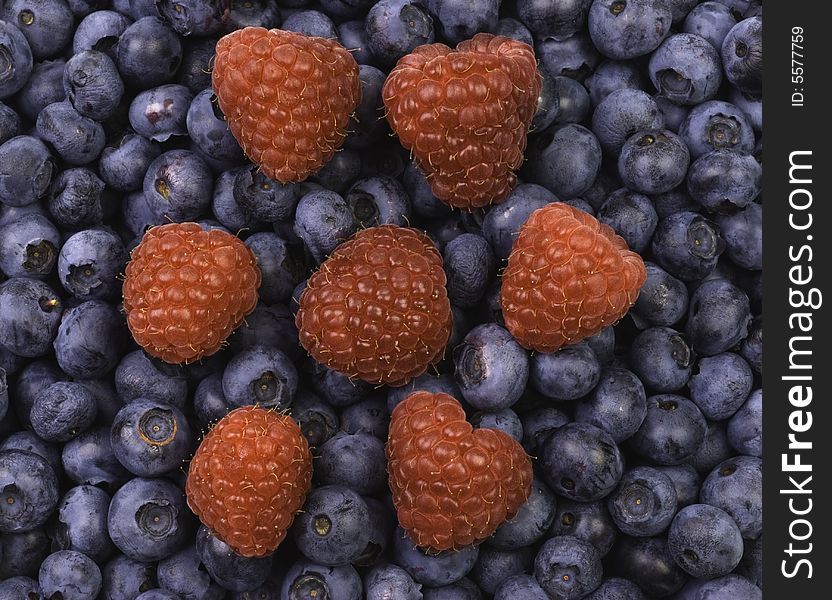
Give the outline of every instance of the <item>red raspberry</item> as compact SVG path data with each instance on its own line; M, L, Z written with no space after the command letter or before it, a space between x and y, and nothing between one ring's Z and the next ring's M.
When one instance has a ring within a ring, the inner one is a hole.
M350 116L360 102L361 92L358 65L350 53L334 40L274 29L270 30L260 27L247 27L225 35L217 44L212 80L212 86L230 129L248 157L261 168L268 177L281 183L302 181L323 166L343 143Z
M489 429L473 429L460 403L448 394L419 391L411 394L392 411L387 447L389 484L400 524L417 545L436 551L455 549L480 542L490 537L503 522L514 517L531 492L533 474L531 460L520 445L505 432Z
M123 287L123 303L129 328L135 340L148 354L173 364L194 362L217 351L228 336L256 306L261 277L254 255L238 238L220 230L205 231L198 223L172 223L149 229L131 254Z
M402 385L426 371L429 366L441 358L450 335L452 320L441 256L428 236L414 229L385 225L362 230L340 245L310 278L300 300L296 321L301 345L319 362L350 377L356 377L375 384Z
M387 78L382 91L388 121L404 147L412 152L418 165L427 176L435 196L450 205L468 210L504 200L516 182L515 171L522 163L528 132L536 109L541 83L533 50L527 44L505 37L481 33L457 45L456 51L441 43L420 46L400 60Z
M607 225L601 223L589 214L565 204L556 202L535 210L521 228L502 278L500 302L506 326L523 347L543 352L554 352L564 345L576 342L594 334L624 316L636 300L646 277L646 269L640 256L627 248L626 242Z
M312 461L307 442L296 423L287 415L253 406L246 406L230 412L216 423L200 444L190 464L186 484L187 504L204 525L242 557L263 556L272 553L284 539L296 513L301 509L311 482Z

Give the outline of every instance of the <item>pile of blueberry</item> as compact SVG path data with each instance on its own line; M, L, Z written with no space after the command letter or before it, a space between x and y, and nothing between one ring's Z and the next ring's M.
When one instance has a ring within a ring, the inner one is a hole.
M4 0L0 9L0 600L245 599L316 600L644 600L650 598L742 600L762 597L762 475L761 0L111 0ZM518 185L506 201L487 209L463 213L438 201L385 122L380 89L395 61L419 45L440 40L452 46L484 30L533 44L544 82ZM383 222L426 229L443 255L455 325L444 360L404 388L375 387L351 380L307 358L294 327L295 293L344 231ZM216 41L225 33L251 24L338 39L359 62L363 95L344 147L321 171L302 184L276 185L246 161L212 97L210 69ZM387 484L384 447L391 409L414 389L447 392L462 401L473 426L499 428L517 439L535 460L533 493L518 515L480 546L435 555L420 551L398 530ZM280 403L299 423L315 455L313 488L286 541L267 558L241 558L199 524L184 502L185 472L202 432L237 403L225 394L252 386L252 347L276 345L300 376ZM595 336L551 354L525 352L504 329L498 301L500 276L516 233L531 211L557 199L588 212L617 231L646 262L648 278L631 313ZM257 256L263 279L258 306L220 352L196 364L174 367L148 357L131 339L120 308L122 276L130 251L163 214L238 234ZM174 442L163 449L135 433L138 422Z

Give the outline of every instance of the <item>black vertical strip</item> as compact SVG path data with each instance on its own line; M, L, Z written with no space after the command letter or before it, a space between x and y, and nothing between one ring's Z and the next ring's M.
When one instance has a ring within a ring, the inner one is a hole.
M829 62L832 51L828 3L802 2L766 2L764 13L764 214L764 340L763 378L764 400L764 598L828 599L832 574L827 558L832 549L829 508L832 504L832 404L828 398L832 385L829 338L832 333L828 314L832 308L832 235L829 214L832 159L829 152L832 108L829 93Z

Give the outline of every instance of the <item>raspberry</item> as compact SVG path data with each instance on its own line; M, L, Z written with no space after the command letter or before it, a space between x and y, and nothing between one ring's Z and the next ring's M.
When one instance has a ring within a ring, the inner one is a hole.
M126 268L123 289L124 308L129 328L135 340L148 354L174 364L194 362L217 351L228 336L256 306L261 277L254 255L239 239L221 230L204 231L198 223L172 223L149 229L133 252Z
M306 441L296 423L287 415L253 406L246 406L230 412L218 422L203 439L190 464L186 484L187 504L204 525L239 554L246 557L264 556L273 552L285 537L295 515L302 507L311 482L312 468L311 455Z

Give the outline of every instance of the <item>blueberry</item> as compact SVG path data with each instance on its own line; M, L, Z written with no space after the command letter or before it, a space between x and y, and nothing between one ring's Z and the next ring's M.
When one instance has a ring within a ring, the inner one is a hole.
M762 600L762 593L761 589L745 578L734 574L730 574L707 581L696 579L692 580L680 591L680 595L686 600L703 600L707 598L741 598L749 600Z
M268 29L277 28L281 21L280 9L275 0L231 0L230 5L230 12L226 22L224 30L226 33L249 26L260 26ZM283 5L290 6L285 1Z
M50 345L58 334L63 308L61 300L49 285L38 280L26 278L12 278L0 284L0 344L12 353L25 357L44 356L49 350Z
M620 443L633 435L640 427L646 415L646 398L643 384L633 372L619 367L610 367L602 370L598 384L587 397L575 405L575 421L592 424L602 429L612 436L616 443Z
M687 177L687 185L690 196L707 210L717 212L727 212L749 205L761 193L762 177L762 168L752 155L742 154L735 150L721 149L704 154L691 164Z
M638 335L631 344L629 355L631 367L647 389L658 392L667 392L678 391L687 384L694 367L696 357L685 335L669 327L651 327Z
M410 382L402 386L389 388L387 394L387 407L391 414L395 407L404 400L407 396L416 391L427 391L433 393L445 393L461 401L463 397L462 393L454 377L448 374L434 374L427 372L415 378Z
M292 528L292 536L299 550L304 556L321 564L331 566L347 565L357 559L365 550L369 541L370 512L366 503L356 491L342 485L323 485L313 489L308 496L303 510L294 521Z
M539 478L535 478L532 483L531 492L527 500L522 504L515 517L503 523L488 540L489 545L502 550L508 550L519 549L535 543L543 538L552 524L557 506L556 497L549 487Z
M63 170L59 173L52 184L48 198L48 204L49 212L55 222L67 229L78 230L102 225L104 220L105 208L110 209L112 197L108 193L103 182L92 170L82 167Z
M703 482L700 490L699 501L723 510L733 517L744 539L755 539L762 534L762 461L759 457L749 456L733 456L716 465Z
M128 16L112 10L96 10L82 17L75 30L72 46L73 55L88 50L95 50L107 53L111 58L115 56L113 49L119 37L132 22Z
M232 354L238 354L255 346L271 345L294 360L300 357L302 353L298 340L298 332L295 326L294 318L287 307L282 304L276 304L269 306L261 303L256 306L254 311L247 316L245 321L234 333L230 339Z
M580 195L589 188L600 170L602 158L601 148L594 134L587 128L577 124L568 124L542 133L529 140L528 161L527 167L529 180L545 187L560 198L571 198Z
M355 567L370 567L377 564L390 554L387 551L390 544L394 526L396 522L395 510L389 497L382 500L373 497L363 496L369 510L371 517L368 530L369 540L363 552L352 562Z
M699 492L701 481L698 471L689 463L683 463L678 465L664 466L658 466L655 468L668 476L671 480L676 491L678 508L680 508L698 502Z
M677 510L677 495L672 480L665 474L654 468L645 466L632 468L624 473L618 487L608 498L609 512L621 532L627 535L646 537L657 535L668 528Z
M34 213L22 215L0 227L0 270L8 277L26 277L42 279L49 275L55 266L61 241L58 230L50 220L39 214Z
M23 430L10 434L0 445L0 450L21 450L31 452L45 459L53 469L56 475L62 475L61 452L60 445L45 441L33 431L27 430Z
M191 151L178 149L168 151L162 154L151 163L143 180L143 190L149 206L158 217L168 218L178 221L196 220L208 210L212 194L213 180L210 169L198 155Z
M577 600L586 596L600 585L602 578L601 558L594 546L584 540L571 536L556 536L546 541L537 553L534 565L534 574L540 585L550 597L565 600Z
M86 387L76 382L56 382L43 390L36 396L31 412L31 422L34 430L43 440L57 442L67 442L90 428L96 418L97 408L94 396Z
M480 549L478 559L470 574L471 578L477 585L481 591L487 594L493 594L504 579L511 576L524 574L529 571L534 557L534 547L527 547L511 550L499 550L487 544Z
M281 27L283 30L297 32L308 36L312 36L333 39L337 38L337 31L335 25L329 17L321 12L316 10L301 10L290 15L285 19Z
M558 111L552 123L560 125L573 123L577 124L583 122L590 112L591 102L587 89L578 81L568 76L557 75L552 78L554 89L553 94L558 97ZM550 72L543 69L547 74Z
M747 362L738 354L726 352L700 359L689 382L690 397L708 419L721 420L730 418L746 400L751 390L753 382L753 373Z
M501 0L426 0L426 5L435 21L436 28L443 38L453 45L474 36L478 32L490 32L496 28Z
M0 581L0 597L30 599L37 598L41 598L39 585L37 581L27 576L14 576Z
M261 222L238 203L237 198L234 193L235 182L237 177L247 167L236 167L222 172L215 180L211 205L213 217L231 231L239 231L243 230L254 231L261 229Z
M288 301L295 286L299 283L302 266L302 261L298 259L294 248L290 246L277 234L268 232L260 232L252 235L246 239L245 244L253 251L262 276L262 282L258 292L261 301L270 304Z
M531 125L531 131L542 131L546 129L555 122L560 113L560 103L561 101L556 88L555 78L546 70L538 71L541 78L541 86L537 101L537 107Z
M545 396L559 400L576 400L586 395L595 387L599 380L601 371L601 366L597 357L586 342L579 342L562 348L558 351L551 353L535 353L531 358L529 375L531 385L539 392Z
M672 394L659 394L647 398L647 414L641 427L630 439L630 447L638 454L659 465L674 465L679 464L692 457L704 439L707 429L707 424L702 414L693 402L684 397Z
M684 281L692 281L704 278L713 271L721 254L726 247L718 225L695 212L685 210L671 214L660 220L654 233L651 248L656 262L670 274Z
M539 36L535 49L539 62L539 67L546 70L555 77L566 76L581 82L596 68L601 60L601 56L587 33L582 31L560 41L552 36Z
M513 189L506 200L501 203L490 208L483 221L482 228L483 235L491 246L496 257L501 260L507 259L511 252L513 243L516 238L520 228L533 211L557 200L555 196L544 187L534 184L520 184Z
M312 393L300 390L291 408L291 415L298 423L302 433L311 447L315 448L320 446L337 432L339 423L338 417L331 405Z
M75 378L84 379L101 377L116 366L120 353L120 342L124 329L123 317L114 306L99 300L89 300L66 311L63 316L53 345L59 366L69 375Z
M58 275L65 289L81 300L94 299L113 299L121 295L121 282L118 278L122 272L127 259L125 248L119 237L110 231L105 230L88 229L79 232L69 237L61 248L58 258Z
M648 247L658 222L658 217L652 202L647 196L622 188L610 194L607 200L599 209L596 216L601 223L608 225L619 235L623 238L631 250L641 253Z
M4 418L7 413L9 402L7 375L6 368L0 367L0 420Z
M136 597L136 600L179 600L181 596L163 589L156 588L158 589L152 589L142 593Z
M45 557L38 574L38 580L41 593L47 598L61 598L65 600L94 600L101 588L102 580L101 571L94 561L83 553L72 550L60 550Z
M16 415L21 424L31 429L30 413L36 397L45 389L53 383L60 381L66 381L70 378L57 365L54 360L45 358L39 360L31 361L22 368L16 379L15 385L10 389L11 406L15 408Z
M361 68L373 66L378 62L370 50L368 44L364 21L362 20L351 20L338 24L338 40L352 55ZM350 147L349 136L344 144Z
M381 175L375 177L363 178L352 184L343 197L351 208L354 220L360 229L385 224L392 224L400 226L408 225L410 217L410 203L408 195L403 185L393 177Z
M496 412L478 412L471 416L470 421L474 428L482 428L493 429L502 431L514 439L518 442L522 442L523 436L523 428L519 416L512 410L507 408Z
M255 219L267 222L290 220L300 197L300 187L295 183L282 184L268 178L259 169L252 166L238 171L234 181L233 195L241 208Z
M532 575L520 574L522 575L514 575L505 579L494 592L494 600L513 600L517 598L523 598L527 600L550 600L550 598L538 583L536 578Z
M630 189L645 194L659 194L668 192L684 181L690 158L687 146L679 136L666 129L648 129L636 133L629 137L622 147L618 160L618 172L624 184Z
M200 559L193 544L158 562L156 574L160 588L180 595L176 597L193 598L198 598L206 600L219 600L226 592L215 582L210 577Z
M654 263L645 260L647 277L632 310L634 315L654 326L671 326L678 322L687 314L688 304L688 291L684 283L671 275Z
M4 559L0 565L0 576L4 579L7 586L10 580L20 577L27 579L37 576L38 570L43 560L50 552L51 539L42 528L36 528L25 532L15 533L6 533L0 536L0 553ZM0 582L0 590L3 590L2 585ZM10 596L14 599L19 596Z
M321 0L321 6L324 12L331 17L341 20L348 18L354 18L359 16L366 12L368 8L373 4L372 0Z
M204 429L217 421L229 412L229 408L225 400L224 394L222 390L222 377L221 373L213 373L201 380L194 393L193 399L194 413L200 426Z
M107 513L111 497L104 491L94 486L85 485L70 488L59 502L57 509L57 520L54 526L53 540L60 550L74 550L83 553L100 564L105 563L116 550L109 538L107 528Z
M111 493L118 489L120 485L130 478L129 472L121 465L113 454L110 442L110 426L100 426L92 429L80 435L63 446L61 459L64 471L70 480L78 485L95 485Z
M22 133L22 122L20 116L13 108L0 101L0 145L12 138ZM62 63L57 65L56 72L62 72Z
M731 516L721 509L705 504L693 504L680 510L673 519L668 534L668 548L674 559L681 568L694 577L708 579L727 575L737 566L743 554L743 541L739 528Z
M182 60L182 46L179 36L157 16L142 16L123 31L119 37L116 49L116 61L120 74L127 85L140 89L144 89L170 82L173 78Z
M721 47L721 54L726 77L730 83L740 91L750 94L760 94L762 89L763 48L762 43L762 17L755 16L740 21L726 34Z
M224 25L228 9L227 2L216 0L157 0L155 4L160 15L180 36L200 36L218 33Z
M521 422L523 427L523 440L522 444L527 453L537 456L543 444L551 433L570 421L569 417L562 411L550 406L544 406L520 413Z
M31 121L35 121L41 110L53 102L60 102L66 98L63 82L63 78L66 60L60 59L48 60L35 64L30 78L17 94L17 106L20 113Z
M111 539L124 554L135 560L148 562L163 559L181 548L192 532L189 512L186 507L184 496L181 489L169 481L162 479L151 479L136 477L126 483L113 494L108 515L108 527Z
M613 559L613 572L636 583L641 590L650 597L668 597L679 591L688 579L687 575L675 562L668 548L666 536L644 537L646 538L623 536L616 544Z
M102 180L109 186L116 190L124 192L137 190L141 189L145 173L150 165L161 153L160 146L155 142L135 133L127 133L103 148L99 162L99 173Z
M558 39L565 39L580 31L585 24L591 0L568 0L564 2L553 3L539 0L517 0L517 16L533 34L540 35L550 35Z
M550 535L557 536L572 536L590 543L597 551L601 557L607 555L613 547L617 537L618 531L607 508L605 499L592 502L578 502L558 497L557 508L550 531Z
M604 431L592 425L584 423L569 423L552 432L543 445L539 459L543 480L557 493L568 498L584 502L588 502L602 498L612 491L618 483L623 471L623 460L618 447L612 437Z
M211 89L205 89L194 96L186 115L186 126L188 134L200 148L204 152L212 158L238 162L242 162L243 156L242 150L229 129L225 119L219 111L215 97Z
M669 130L678 134L680 129L681 125L687 117L690 111L689 107L676 104L667 98L659 94L655 94L653 98L662 113L665 122L664 127Z
M28 80L33 68L33 53L28 41L22 32L13 24L4 20L0 20L0 53L3 57L5 65L0 80L0 99L4 99L18 92Z
M309 598L327 598L331 600L350 600L361 597L362 591L362 581L360 576L354 568L348 565L344 566L329 567L301 558L290 567L286 574L281 587L280 597L289 600L305 600Z
M460 580L471 571L479 555L479 546L467 546L458 550L452 550L441 552L437 554L429 554L414 545L410 538L398 526L393 535L393 557L395 562L409 573L415 581L426 586L436 587L450 584Z
M297 205L294 229L314 258L316 262L320 263L343 241L350 237L357 229L351 206L344 198L335 192L325 190L311 192L301 197Z
M528 355L507 330L498 325L492 323L478 326L471 330L454 350L455 377L465 400L475 408L482 410L499 410L513 405L522 395L529 373L529 364Z
M0 504L0 533L18 533L32 530L43 525L56 507L59 499L58 479L54 470L44 458L31 452L20 450L9 449L0 451L0 495L3 500Z
M464 577L450 584L433 587L423 587L423 600L481 600L483 596L478 586L468 577Z
M690 458L690 464L698 471L705 474L721 462L729 458L734 454L727 438L727 427L725 421L707 421L707 427L706 434L704 439L697 449L696 453Z
M44 196L49 188L55 168L52 156L44 143L37 138L25 135L15 137L0 145L0 202L10 206L25 206L33 203Z
M107 54L94 50L85 50L74 55L66 64L63 76L63 84L66 95L74 107L81 115L101 122L112 115L118 107L124 91L124 86L114 62Z
M757 389L751 393L745 402L729 421L727 431L729 442L734 449L739 453L758 457L762 456L762 389Z
M81 165L90 163L98 158L105 144L105 133L101 124L79 113L68 100L55 102L45 107L38 115L36 125L38 136L45 141L50 143L60 157L67 162L74 165Z
M393 564L380 564L368 571L364 577L364 599L369 600L422 600L421 585L416 583L404 569Z
M730 102L744 112L755 132L760 135L762 129L762 98L758 95L754 95L746 94L732 87L729 93L729 98Z
M464 308L469 308L477 305L483 295L495 272L495 261L494 254L485 238L475 234L464 233L458 236L446 244L443 254L443 263L448 279L447 285L449 298L454 305Z
M500 35L520 41L532 47L534 43L532 34L527 25L511 17L506 17L498 20L497 25L494 31L495 35ZM545 9L548 3L537 3L537 6ZM520 4L518 2L518 13Z
M744 544L744 553L740 563L733 573L735 573L747 579L758 587L762 587L762 578L763 574L762 555L763 537L762 535L754 540L746 540Z
M315 475L318 482L325 485L335 484L348 487L352 490L361 494L376 494L384 488L387 480L386 461L383 442L375 436L365 433L348 434L339 432L320 446L315 465ZM319 554L315 560L323 560Z
M754 151L755 137L751 123L743 111L728 102L713 100L693 107L680 127L680 134L687 144L694 159L714 150L724 149L735 150L742 154L749 154Z
M375 436L383 441L387 440L389 420L389 414L387 409L386 398L382 396L373 396L347 407L341 411L340 420L340 429L348 434L363 433Z
M651 81L660 94L678 105L694 105L715 98L722 80L722 66L718 51L705 39L697 35L688 33L677 33L666 38L650 57L648 69Z
M661 129L665 124L664 116L655 100L645 92L639 89L622 88L613 91L597 104L592 116L592 129L603 151L617 158L622 147L628 138L639 131L647 129Z
M421 45L434 43L434 30L433 19L421 3L411 2L411 0L380 0L371 7L365 18L365 32L368 47L379 62L388 67L394 65L398 59Z
M142 350L136 350L123 355L115 371L114 380L116 390L121 401L126 404L140 398L158 400L175 406L181 409L185 406L188 395L188 386L187 381L181 373L162 371Z
M691 296L686 330L692 346L698 354L711 356L723 352L732 348L746 337L751 320L749 300L747 294L726 279L712 279L701 284Z
M753 203L732 214L717 216L717 221L726 244L726 253L733 263L742 268L752 270L762 270L763 260L762 233L763 209L761 204Z
M267 408L285 409L291 404L298 387L298 373L288 356L273 346L255 346L234 356L225 368L223 375L223 390L228 406L232 408L255 404Z
M638 586L631 581L627 579L616 577L610 577L603 580L600 586L593 592L584 598L587 600L647 600L647 598Z
M600 51L608 57L616 59L629 59L645 55L656 49L670 30L672 19L671 10L667 3L650 0L594 0L587 16L588 28L593 41Z
M200 134L193 126L189 130L187 116L194 100L194 96L187 87L179 84L166 84L139 92L133 99L129 107L129 122L135 132L154 141L163 142L168 140L172 136L184 136L193 130ZM192 134L195 142L203 149L201 144L204 140L201 136ZM219 131L227 125L223 122L218 127ZM212 152L207 152L210 156L214 156ZM226 158L219 155L217 158ZM237 155L231 158L238 159Z

